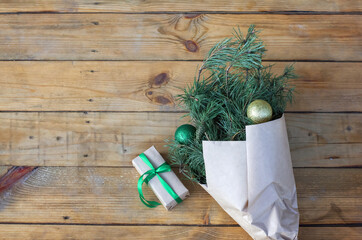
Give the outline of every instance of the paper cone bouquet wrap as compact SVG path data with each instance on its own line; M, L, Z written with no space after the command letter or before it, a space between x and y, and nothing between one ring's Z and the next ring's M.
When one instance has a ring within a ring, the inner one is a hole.
M297 206L296 188L294 179L284 116L276 120L246 127L246 141L203 141L203 152L206 174L206 184L201 185L239 225L255 239L297 239L299 223L299 216Z
M265 49L263 44L258 38L258 33L252 25L244 38L239 29L235 31L234 37L223 40L214 46L209 52L195 77L194 83L184 89L184 93L178 96L181 105L187 112L191 124L182 125L176 130L175 139L168 144L171 161L180 166L180 171L188 178L199 183L238 224L254 239L260 240L269 239L298 239L299 217L296 190L284 114L287 103L292 101L293 87L288 80L296 78L293 67L289 65L279 76L271 73L272 66L263 66L261 62Z

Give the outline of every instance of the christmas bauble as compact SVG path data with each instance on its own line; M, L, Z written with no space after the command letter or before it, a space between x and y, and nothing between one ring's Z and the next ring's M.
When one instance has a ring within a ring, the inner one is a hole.
M183 144L189 143L188 142L193 140L195 137L196 128L192 125L188 124L184 124L177 128L176 132L175 133L175 140L180 143Z
M260 123L266 122L272 119L272 109L269 103L263 100L257 99L259 100L254 100L254 101L250 103L247 109L247 114L248 118L252 120L255 124Z

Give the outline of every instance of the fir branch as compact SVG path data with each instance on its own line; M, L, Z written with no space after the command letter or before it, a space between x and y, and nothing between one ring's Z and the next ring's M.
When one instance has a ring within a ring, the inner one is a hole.
M202 140L217 141L246 140L245 127L253 122L246 116L247 106L256 99L262 99L268 102L273 110L273 119L279 118L283 114L288 103L292 101L294 88L288 81L297 77L294 72L293 65L287 66L281 75L275 75L271 73L272 65L262 66L262 60L265 50L263 43L258 37L259 33L252 24L244 38L239 28L234 30L233 37L224 39L211 48L199 69L193 83L182 90L183 94L178 95L177 99L181 107L185 109L193 124L196 128L196 138L186 144L181 144L174 140L168 143L170 159L172 163L180 166L180 171L188 178L202 183L206 182L202 148Z

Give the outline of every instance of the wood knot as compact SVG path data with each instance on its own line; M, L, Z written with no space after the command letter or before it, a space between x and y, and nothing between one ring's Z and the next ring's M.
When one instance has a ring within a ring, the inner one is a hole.
M331 205L331 210L339 214L343 211L334 203L329 204Z
M187 19L192 19L197 18L202 15L198 13L186 13L188 14L184 14L184 18Z
M174 105L174 101L172 95L166 91L158 90L150 88L151 89L147 89L145 92L146 97L153 103L159 105L169 105L173 106Z
M203 224L205 225L209 225L210 223L210 219L209 212L207 212L204 216L203 220Z
M166 73L161 73L159 74L152 79L150 81L150 83L149 81L151 87L160 87L167 84L169 82L170 78L168 74Z
M168 105L172 103L172 99L171 101L168 97L163 96L159 95L161 96L157 96L154 98L155 102L161 105Z
M197 52L199 48L197 44L197 43L192 40L188 40L184 41L184 44L187 50L191 52Z

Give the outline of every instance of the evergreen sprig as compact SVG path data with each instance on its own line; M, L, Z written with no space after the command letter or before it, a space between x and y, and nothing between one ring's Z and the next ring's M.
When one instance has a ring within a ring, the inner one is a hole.
M294 87L287 81L297 77L294 73L293 65L287 66L281 75L274 75L271 71L273 65L263 66L261 61L265 51L263 42L259 40L258 33L252 24L244 38L239 28L234 31L234 37L224 39L211 48L199 69L198 73L194 80L193 84L187 86L177 98L179 105L188 112L185 116L189 116L196 129L196 137L186 144L182 144L172 139L168 144L171 162L180 166L180 171L190 179L202 183L206 182L202 148L202 140L218 141L245 140L245 126L253 124L246 114L247 106L256 99L262 99L268 102L273 110L273 119L279 118L284 112L288 102L292 101Z

